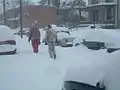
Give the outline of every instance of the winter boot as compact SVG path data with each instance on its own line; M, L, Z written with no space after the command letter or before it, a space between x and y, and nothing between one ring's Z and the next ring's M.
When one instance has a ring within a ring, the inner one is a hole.
M56 55L54 55L54 59L56 59Z

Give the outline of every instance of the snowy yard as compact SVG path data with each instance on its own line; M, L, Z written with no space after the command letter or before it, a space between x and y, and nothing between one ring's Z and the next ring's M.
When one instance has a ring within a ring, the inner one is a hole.
M57 57L57 59L55 60L50 59L48 53L48 47L43 44L41 44L39 48L40 52L36 54L32 52L32 48L30 43L28 43L27 39L25 36L22 40L20 37L16 36L17 46L18 53L16 55L6 56L0 56L0 90L61 90L61 88L63 81L63 77L64 77L66 73L71 74L71 72L67 72L67 70L68 69L73 70L72 74L77 72L81 74L80 78L79 79L74 77L74 76L70 76L66 78L65 79L69 79L70 80L71 78L77 81L80 81L92 83L94 86L96 82L96 81L102 78L106 78L105 79L108 85L106 86L109 86L107 90L119 90L120 88L114 85L117 89L111 88L110 88L113 84L110 79L111 77L117 80L114 76L112 76L110 71L108 67L114 65L118 68L117 69L110 67L116 74L115 70L119 70L119 66L117 63L120 61L117 61L119 57L119 51L111 55L109 54L104 50L96 51L88 50L86 47L82 46L68 48L56 47ZM85 37L85 36L90 34L92 37L92 33L88 30L86 28L86 31L81 30L72 32L73 37L74 36L81 37ZM107 34L105 35L110 35L114 38L113 40L117 42L118 40L114 39L120 37L120 32L116 33L118 31L105 31L101 30ZM104 76L104 74L106 70L109 72L105 73L109 76L108 77ZM88 79L94 78L94 80L92 81ZM104 40L103 36L99 37ZM118 76L120 73L118 72L117 72ZM74 71L75 67L76 71ZM109 80L110 84L108 84ZM115 62L114 60L115 57ZM114 79L113 80L114 83Z

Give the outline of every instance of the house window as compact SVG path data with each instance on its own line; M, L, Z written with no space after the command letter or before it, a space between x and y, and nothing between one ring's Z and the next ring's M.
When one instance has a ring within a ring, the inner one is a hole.
M91 3L92 4L98 4L98 0L92 0Z
M107 20L112 20L113 19L113 15L114 11L113 13L113 8L107 8Z
M105 0L106 3L111 2L113 2L113 0Z

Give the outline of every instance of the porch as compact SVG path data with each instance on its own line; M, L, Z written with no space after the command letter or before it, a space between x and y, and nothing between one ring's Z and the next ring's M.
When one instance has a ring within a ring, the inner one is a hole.
M89 5L83 8L80 8L81 11L85 11L89 13L88 16L88 20L85 22L90 23L105 24L115 24L116 16L116 3L104 3L102 4L103 3L99 4Z

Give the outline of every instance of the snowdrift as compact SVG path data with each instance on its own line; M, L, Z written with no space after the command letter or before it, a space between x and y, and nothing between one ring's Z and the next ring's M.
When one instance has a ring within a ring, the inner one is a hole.
M109 59L105 59L108 58L108 55L106 51L102 50L98 51L94 51L90 50L83 46L78 46L80 47L73 48L76 50L72 50L72 53L77 53L74 56L74 60L70 60L69 58L70 62L68 66L67 64L67 67L66 72L64 77L64 81L74 81L81 82L92 85L92 86L96 86L96 83L103 79L105 71L109 65Z
M120 88L119 86L120 82L119 84L120 78L120 70L119 72L120 66L120 60L119 62L120 55L120 51L117 51L113 53L109 54L106 51L106 50L93 51L88 49L85 47L81 45L82 46L80 46L73 48L71 55L68 56L72 56L73 53L75 53L71 59L71 57L69 58L65 58L69 60L69 65L67 65L66 71L65 75L63 79L65 81L74 81L83 83L88 84L93 86L97 86L96 85L100 80L105 85L106 89L107 90L119 90Z
M0 55L14 54L16 53L16 43L15 38L12 31L9 27L2 25L0 25Z
M57 31L69 31L67 27L59 27L55 25L51 25L53 29L55 29Z

